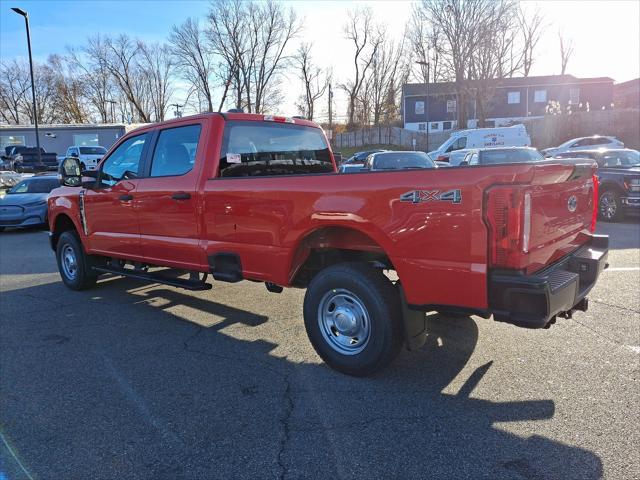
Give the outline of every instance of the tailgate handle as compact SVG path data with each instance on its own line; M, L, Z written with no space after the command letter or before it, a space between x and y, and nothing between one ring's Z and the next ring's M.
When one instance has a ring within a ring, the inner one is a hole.
M133 200L133 196L129 194L122 194L124 195L120 195L119 198L120 201L125 202Z
M191 198L191 197L190 193L184 192L177 192L173 194L172 194L171 198L175 200L187 200Z

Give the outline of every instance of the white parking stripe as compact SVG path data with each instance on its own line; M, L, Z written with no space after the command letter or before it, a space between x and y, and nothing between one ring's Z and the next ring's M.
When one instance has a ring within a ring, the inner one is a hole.
M611 268L611 267L607 269L606 268L605 272L608 271L614 271L612 272L619 271L640 271L640 267L615 267Z

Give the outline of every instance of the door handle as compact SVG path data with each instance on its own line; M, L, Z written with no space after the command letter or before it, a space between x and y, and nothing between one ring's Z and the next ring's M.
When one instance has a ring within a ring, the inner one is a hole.
M133 196L129 194L124 194L119 196L119 200L122 202L125 202L133 200Z
M175 200L186 200L191 198L191 194L186 192L177 192L172 194L171 198Z

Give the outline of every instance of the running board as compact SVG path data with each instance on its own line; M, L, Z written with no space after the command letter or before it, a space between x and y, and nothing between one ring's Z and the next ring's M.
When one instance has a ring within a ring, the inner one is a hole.
M159 273L151 273L140 270L122 268L107 266L92 266L93 270L100 273L109 273L152 282L168 285L193 291L202 291L212 289L212 284L205 282L206 276L201 280L196 281L177 278L171 278Z

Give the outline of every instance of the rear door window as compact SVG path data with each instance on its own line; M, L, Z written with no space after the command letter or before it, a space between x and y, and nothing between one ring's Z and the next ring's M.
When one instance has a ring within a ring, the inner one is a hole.
M199 139L201 130L200 124L161 130L160 132L153 156L150 177L177 176L186 174L193 169Z
M319 128L290 124L246 121L227 122L221 154L219 171L221 177L237 177L308 174L333 172L334 169L326 139Z

